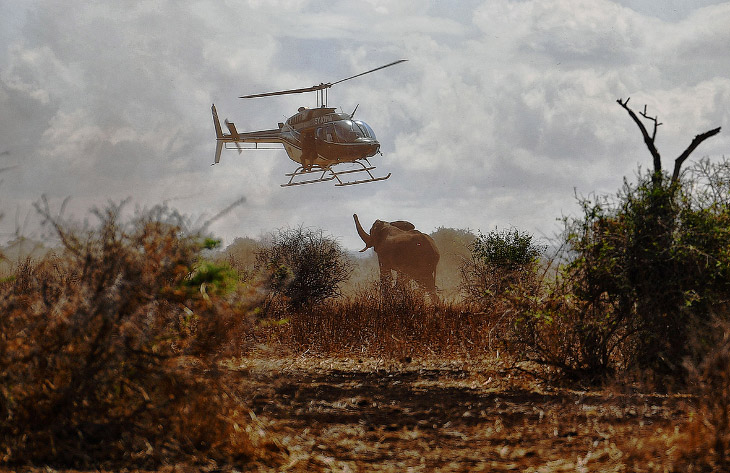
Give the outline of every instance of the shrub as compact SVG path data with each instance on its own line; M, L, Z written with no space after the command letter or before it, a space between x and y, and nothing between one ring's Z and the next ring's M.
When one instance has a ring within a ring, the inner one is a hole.
M574 274L558 266L554 272L544 271L538 280L525 291L518 289L510 292L509 309L513 315L508 319L511 325L507 326L505 342L518 360L533 362L542 368L532 372L544 378L562 378L572 381L592 383L600 381L613 372L617 365L624 366L619 348L626 333L621 326L608 319L604 301L585 302L574 295Z
M526 290L530 293L535 292L527 287L534 286L539 259L547 247L536 244L531 235L516 229L499 231L495 229L486 235L480 233L470 246L471 254L469 259L463 263L461 268L462 280L462 291L465 295L466 301L488 311L500 311L504 304L509 298L509 292L519 286L521 292Z
M730 256L727 249L727 242L730 235L730 215L726 207L712 204L699 206L691 194L699 192L697 181L671 182L646 175L634 186L627 183L613 204L607 200L597 203L583 202L584 219L574 221L568 240L577 257L570 266L577 296L603 315L598 330L615 331L619 327L630 335L624 348L632 365L638 368L673 376L680 373L682 359L689 354L689 338L708 318L712 307L730 296Z
M485 236L481 232L472 245L472 254L479 260L487 264L506 269L521 269L537 261L545 248L534 244L532 235L515 229L500 231L495 229Z
M284 297L288 305L296 310L319 303L327 299L340 295L340 286L349 276L352 270L350 262L336 240L324 236L323 232L299 228L280 230L272 236L271 245L260 249L257 254L257 263L265 270L267 277L267 285L274 299Z
M95 228L75 229L51 216L47 205L38 208L61 242L61 250L37 263L28 262L18 268L16 277L0 285L0 460L6 464L41 463L80 467L121 464L154 466L166 461L198 455L226 461L244 461L254 452L248 436L240 427L245 422L235 395L223 385L215 361L223 354L222 349L247 331L245 310L233 308L222 295L230 290L228 269L212 271L200 259L200 251L208 245L202 236L187 229L183 217L165 207L157 207L123 224L120 217L122 204L93 212L100 222Z
M690 344L690 339L705 332L710 315L726 304L730 295L730 253L727 245L730 235L730 213L724 204L729 188L716 185L729 180L717 174L727 173L728 166L722 163L715 167L703 161L702 166L704 174L687 172L679 182L657 173L641 175L636 185L626 182L615 198L581 199L582 216L566 220L566 231L563 237L567 255L554 278L542 287L537 303L524 298L516 298L517 309L522 315L521 345L525 358L553 367L570 377L596 381L620 370L635 370L654 379L658 387L684 381L686 374L681 364L688 357L699 362L710 345Z
M245 282L253 281L256 270L256 253L262 248L262 242L248 237L238 237L218 256L219 260L225 262L238 273L240 279Z

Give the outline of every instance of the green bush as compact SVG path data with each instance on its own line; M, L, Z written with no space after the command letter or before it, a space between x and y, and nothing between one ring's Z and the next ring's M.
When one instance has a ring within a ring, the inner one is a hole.
M711 188L710 183L690 172L680 181L671 182L666 176L654 174L641 175L637 184L626 183L615 199L582 200L583 216L567 222L566 241L574 257L565 270L574 294L582 306L580 324L585 344L593 338L606 356L611 358L620 348L623 367L647 370L659 376L682 377L682 362L686 356L699 356L690 352L690 337L702 330L712 313L730 298L730 211L717 200L728 194L729 188ZM727 166L718 165L711 173L714 180L722 180L718 173L727 172Z
M480 232L470 246L471 256L461 266L462 281L462 290L468 302L475 304L484 310L498 310L509 298L509 293L517 289L523 292L535 284L540 256L544 253L546 247L535 242L530 234L514 229L500 231L496 229L485 235Z
M485 264L507 269L521 269L537 261L543 252L545 248L536 244L533 240L533 235L514 229L499 231L495 229L486 235L479 233L478 237L472 244L472 255Z

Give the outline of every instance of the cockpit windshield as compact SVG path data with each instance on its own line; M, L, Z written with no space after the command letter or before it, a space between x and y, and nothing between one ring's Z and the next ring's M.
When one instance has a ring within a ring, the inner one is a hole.
M338 120L317 129L317 138L324 141L343 143L350 143L358 141L358 139L363 139L367 141L375 139L375 135L372 129L364 122L356 120Z
M376 138L375 134L371 127L367 124L366 123L359 120L354 120L353 122L359 127L365 137L371 138L375 140Z
M342 120L334 123L338 141L343 142L354 142L359 138L363 136L362 131L350 120Z

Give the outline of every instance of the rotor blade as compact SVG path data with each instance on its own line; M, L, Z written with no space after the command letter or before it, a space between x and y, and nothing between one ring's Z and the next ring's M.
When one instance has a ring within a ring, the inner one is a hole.
M342 79L333 83L321 83L312 87L280 91L256 94L248 95L238 97L244 99L291 94L295 94L308 92L317 91L332 87L333 85L373 72L407 61L406 59L401 59L377 68Z
M274 92L255 94L238 97L240 98L254 98L279 95L294 94L316 91L331 87L332 84L327 84L321 83L321 84L306 88L294 89Z
M408 61L405 59L400 59L402 60L395 61L391 63L384 65L368 71L348 77L344 79L328 84L328 87L357 77L377 71L397 64Z

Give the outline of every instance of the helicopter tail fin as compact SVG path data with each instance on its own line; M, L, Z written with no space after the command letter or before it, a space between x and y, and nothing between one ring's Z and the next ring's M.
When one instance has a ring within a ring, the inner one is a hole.
M218 139L224 138L223 137L223 135L220 123L215 106L213 103L212 108L212 110L213 120L216 132L217 138Z
M214 125L216 132L216 149L215 156L213 164L218 164L220 161L221 153L224 145L224 141L225 137L223 134L219 119L217 113L214 103L212 106L212 113Z

